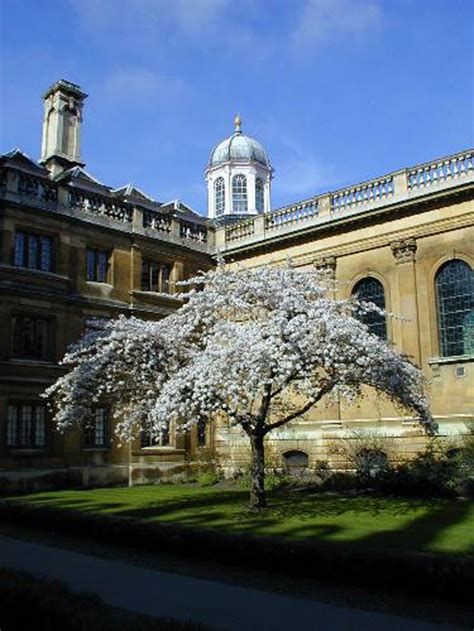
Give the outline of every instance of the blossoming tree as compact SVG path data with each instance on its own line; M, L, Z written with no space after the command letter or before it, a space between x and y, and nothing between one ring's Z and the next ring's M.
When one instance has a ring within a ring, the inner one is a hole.
M264 439L271 432L302 417L314 407L336 396L351 402L363 396L363 386L369 386L416 415L428 434L436 431L422 388L421 371L373 333L355 315L365 311L380 311L375 305L332 298L322 278L312 271L299 271L288 266L233 270L222 266L191 281L200 285L200 291L191 291L179 311L157 322L122 317L104 324L97 323L62 360L71 370L50 387L46 394L55 402L55 421L61 431L90 417L93 405L104 397L112 400L116 420L115 431L122 440L130 440L143 428L156 438L172 420L182 432L196 424L218 419L241 428L250 441L252 457L251 507L265 507L264 468Z

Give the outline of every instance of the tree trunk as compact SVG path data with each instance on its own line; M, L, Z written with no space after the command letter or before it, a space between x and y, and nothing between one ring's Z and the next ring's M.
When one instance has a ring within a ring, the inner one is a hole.
M266 499L264 483L265 472L264 468L265 464L264 451L264 435L250 435L252 454L251 478L250 491L250 506L254 509L263 509L266 505Z

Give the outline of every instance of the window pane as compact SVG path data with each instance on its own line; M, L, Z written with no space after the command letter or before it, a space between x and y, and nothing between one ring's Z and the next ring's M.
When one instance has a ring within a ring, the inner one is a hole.
M167 424L166 427L162 428L160 433L160 437L159 444L163 446L169 445L170 441L169 424Z
M14 265L24 267L25 265L25 234L21 232L17 232L15 236L14 251Z
M170 275L170 266L165 264L162 266L161 275L162 279L161 286L161 291L164 293L169 293L170 289L169 283Z
M14 316L12 320L12 333L13 337L12 344L12 352L13 356L26 358L39 359L50 359L54 352L52 344L53 339L52 332L52 324L50 320L43 318L37 318L26 316Z
M44 406L36 406L35 411L35 446L39 447L43 447L45 444L45 411Z
M29 447L32 443L32 432L33 426L32 409L32 405L24 405L20 407L21 412L20 423L20 446L25 447Z
M50 342L49 337L49 327L50 323L46 320L38 319L36 325L36 329L35 352L36 356L44 359L48 358L51 354Z
M52 238L50 237L42 236L40 240L41 247L40 264L40 269L44 271L53 271L52 260Z
M237 175L233 177L232 183L233 203L233 213L247 213L247 186L246 177L243 175Z
M27 239L28 245L28 254L27 267L33 269L39 269L39 240L38 236L33 234L29 234Z
M18 410L16 405L9 405L7 413L7 445L11 447L17 446L17 442L18 424L17 414Z
M23 322L22 333L23 338L22 341L22 345L23 355L27 357L36 357L36 331L35 320L28 317L22 318Z
M87 280L90 281L94 281L95 279L95 251L91 249L87 249L86 253L87 261Z
M144 291L150 291L150 265L148 261L146 260L142 260L141 284L141 289Z
M106 282L107 278L107 253L104 251L97 251L97 282Z
M215 185L215 208L216 216L220 216L224 213L225 205L225 185L224 180L221 176L216 180Z
M364 302L371 302L381 309L385 309L385 303L384 290L382 284L377 280L373 278L367 278L360 281L356 286L353 292L359 301ZM374 311L366 312L358 311L355 316L362 322L368 326L370 332L378 336L382 339L387 339L386 322L385 316Z
M156 292L160 291L160 282L159 278L160 274L160 267L157 262L150 262L150 290Z
M469 265L461 260L453 260L442 266L438 272L435 279L438 316L438 328L441 356L447 356L463 355L474 353L474 274Z
M256 188L255 192L256 196L256 208L257 212L263 212L264 208L264 189L262 180L259 178L257 178L256 183Z
M201 446L205 446L206 444L206 423L203 421L199 421L197 426L198 432L198 445Z

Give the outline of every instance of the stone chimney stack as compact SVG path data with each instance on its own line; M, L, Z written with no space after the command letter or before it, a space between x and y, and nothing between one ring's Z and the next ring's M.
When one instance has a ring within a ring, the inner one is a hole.
M53 177L65 170L77 165L85 166L81 159L80 146L80 138L83 104L87 96L79 86L64 80L59 80L43 94L44 110L41 162L50 172Z

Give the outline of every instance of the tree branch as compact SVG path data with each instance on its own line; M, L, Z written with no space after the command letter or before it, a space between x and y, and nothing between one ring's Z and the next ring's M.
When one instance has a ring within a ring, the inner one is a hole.
M319 401L326 394L334 387L336 381L329 380L322 387L320 391L317 396L313 398L306 404L296 412L290 414L284 418L280 420L265 426L265 434L273 430L286 424L305 413Z

